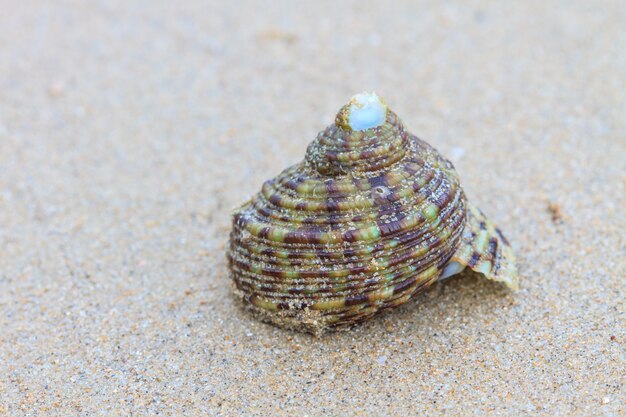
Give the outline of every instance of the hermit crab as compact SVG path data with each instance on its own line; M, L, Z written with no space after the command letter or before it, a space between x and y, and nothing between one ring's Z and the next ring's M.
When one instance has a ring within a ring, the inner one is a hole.
M362 93L353 97L338 113L334 123L321 132L308 147L303 161L286 169L276 177L265 182L260 192L234 211L227 255L230 273L237 296L260 318L282 327L319 334L326 330L342 328L367 319L404 303L436 282L468 268L491 280L502 282L512 289L517 288L517 272L512 249L500 230L477 208L467 201L453 165L431 146L407 131L398 116L374 93Z

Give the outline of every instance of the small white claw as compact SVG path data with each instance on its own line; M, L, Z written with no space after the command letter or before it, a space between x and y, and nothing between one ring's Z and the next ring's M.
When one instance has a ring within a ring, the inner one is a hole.
M443 280L457 274L461 272L465 269L465 266L455 261L450 261L444 268L443 272L439 279L439 280Z

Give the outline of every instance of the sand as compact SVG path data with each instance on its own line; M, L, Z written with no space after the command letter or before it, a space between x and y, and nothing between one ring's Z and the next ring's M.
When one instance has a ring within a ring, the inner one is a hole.
M393 6L378 2L190 2L175 7L167 2L13 2L3 4L0 24L0 415L461 415L624 415L626 411L625 217L626 127L626 9L622 2L405 2ZM450 279L394 312L346 332L317 337L284 331L252 319L231 297L225 255L231 210L259 189L263 181L302 158L307 145L354 92L376 90L413 131L455 162L468 196L501 226L518 254L521 290L515 293L471 275Z

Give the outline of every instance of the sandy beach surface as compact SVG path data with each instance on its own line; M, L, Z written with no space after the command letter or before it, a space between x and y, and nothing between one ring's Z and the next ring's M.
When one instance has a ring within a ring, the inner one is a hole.
M317 1L295 2L140 2L4 1L0 15L0 412L1 416L88 415L498 415L623 416L626 412L626 220L626 8L622 1L426 2ZM262 182L302 159L307 145L352 94L375 89L416 135L428 141L454 162L468 196L503 229L518 255L521 289L515 293L471 275L448 279L395 311L348 331L317 337L282 330L256 321L232 299L225 257L231 210L260 189Z

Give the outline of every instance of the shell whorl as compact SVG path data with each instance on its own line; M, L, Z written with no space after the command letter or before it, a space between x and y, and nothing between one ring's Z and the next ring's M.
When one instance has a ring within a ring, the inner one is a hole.
M410 145L410 139L401 122L393 112L387 110L385 123L380 126L363 131L347 129L336 124L330 126L320 133L316 139L308 146L304 162L323 175L333 177L343 175L350 172L355 173L382 170L399 161L404 157Z
M323 131L308 147L304 161L285 170L275 178L265 182L260 192L235 212L228 255L231 274L240 295L263 318L282 326L315 332L364 320L379 312L402 303L437 279L459 245L466 219L465 198L453 166L429 145L407 132L398 117L386 108L384 123L358 131L344 124L346 109L344 105L333 124Z

